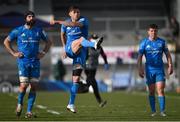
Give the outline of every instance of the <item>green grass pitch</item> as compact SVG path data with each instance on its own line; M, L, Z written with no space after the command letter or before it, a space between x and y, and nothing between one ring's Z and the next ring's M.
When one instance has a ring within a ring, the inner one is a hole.
M66 106L68 101L69 95L68 93L60 92L38 92L36 102L33 111L37 114L38 118L25 119L24 116L26 111L27 99L27 94L24 101L24 107L23 112L20 118L16 118L15 114L15 110L17 99L16 100L17 94L6 94L0 93L0 121L6 121L4 120L14 121L18 120L25 121L33 121L31 120L38 121L127 121L125 120L132 121L171 121L180 120L180 95L173 93L167 93L166 98L166 109L167 117L162 117L158 114L154 117L150 117L150 113L149 106L147 99L147 94L144 92L135 92L129 93L122 91L118 92L106 93L101 94L103 98L107 100L107 104L104 108L100 108L97 103L93 94L92 93L82 94L78 94L76 99L76 103L77 113L73 114L66 110ZM156 105L157 109L159 107L157 103Z

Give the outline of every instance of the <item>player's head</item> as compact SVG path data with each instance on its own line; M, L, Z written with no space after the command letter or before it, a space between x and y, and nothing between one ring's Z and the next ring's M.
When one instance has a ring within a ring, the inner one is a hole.
M35 16L34 12L30 11L27 11L24 15L25 21L27 25L32 26L34 25L36 21L35 20Z
M154 40L155 39L157 38L158 30L158 26L155 24L150 24L148 28L148 34L150 38Z
M79 7L75 6L70 6L68 10L68 13L72 20L73 20L77 21L79 19L80 15L80 11Z

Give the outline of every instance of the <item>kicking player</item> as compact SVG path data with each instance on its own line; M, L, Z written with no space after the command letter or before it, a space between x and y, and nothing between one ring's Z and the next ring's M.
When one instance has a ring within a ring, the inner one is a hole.
M19 90L18 101L16 110L16 114L19 118L20 116L22 111L23 103L23 99L26 92L27 87L30 86L30 90L28 98L27 112L25 118L30 118L34 116L32 113L33 104L34 104L36 96L36 92L37 82L39 81L40 71L40 59L43 58L48 51L51 45L51 41L48 38L45 32L40 28L34 26L35 22L35 14L31 11L27 11L25 14L25 25L23 25L14 29L10 33L4 41L4 44L8 52L16 58L17 58L17 61L19 73L19 79L20 83ZM43 40L45 43L44 49L41 51L39 51L39 46L40 40ZM17 50L13 48L11 42L16 41L17 45Z
M57 21L54 20L50 21L50 24L62 24L61 29L61 39L64 50L65 50L64 53L63 57L66 58L67 56L73 59L73 67L72 78L73 84L70 91L70 98L69 102L67 106L67 109L74 113L76 113L76 110L74 105L75 101L76 94L78 89L78 83L79 83L82 70L85 64L87 52L87 47L93 47L96 49L98 49L103 40L102 38L98 38L97 40L91 42L87 40L88 36L88 20L84 17L80 16L80 10L79 8L75 6L71 6L68 11L70 18L64 21L59 20Z
M151 116L155 116L156 115L155 98L155 87L157 90L158 98L160 109L160 115L162 116L166 116L165 111L165 95L164 91L165 85L165 79L164 64L162 59L163 55L164 52L165 54L167 59L168 67L168 75L170 75L174 72L173 71L172 59L166 43L165 40L162 39L158 37L158 26L155 24L151 24L148 28L148 35L149 37L142 40L139 47L138 64L138 66L139 76L143 78L146 73L147 84L149 91L149 102L151 109L152 113ZM142 58L144 54L146 59L145 69L145 74L144 71L142 64Z

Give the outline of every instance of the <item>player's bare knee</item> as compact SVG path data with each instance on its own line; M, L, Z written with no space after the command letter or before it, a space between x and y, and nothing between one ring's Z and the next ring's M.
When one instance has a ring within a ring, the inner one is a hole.
M164 94L164 89L157 89L157 92L159 96L163 96Z
M19 90L21 92L25 92L29 84L27 83L20 83Z
M78 82L80 81L80 77L82 72L82 66L79 64L77 64L73 66L73 82L79 83Z

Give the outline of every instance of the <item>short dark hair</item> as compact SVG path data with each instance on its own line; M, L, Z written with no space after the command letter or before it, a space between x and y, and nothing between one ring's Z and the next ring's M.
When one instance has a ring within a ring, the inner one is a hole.
M70 6L68 10L68 13L76 9L80 9L79 8L78 6Z
M154 24L150 24L148 27L148 29L152 28L153 29L158 29L158 25Z
M30 15L34 16L35 18L35 13L31 11L26 11L24 15L25 20L27 16Z

